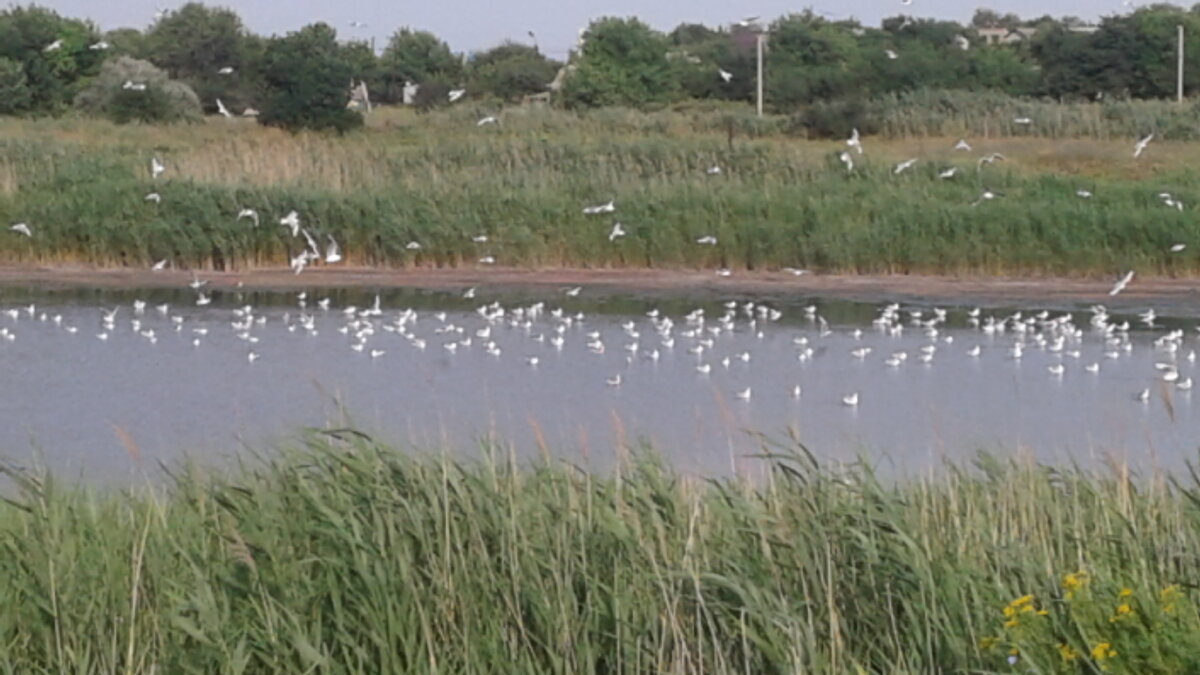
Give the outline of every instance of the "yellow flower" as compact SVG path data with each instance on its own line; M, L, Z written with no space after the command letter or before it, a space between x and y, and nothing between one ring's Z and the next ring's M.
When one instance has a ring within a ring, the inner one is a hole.
M1092 658L1098 661L1102 661L1116 656L1119 653L1113 648L1111 644L1107 642L1103 642L1098 644L1092 648L1091 652Z
M1009 628L1017 627L1020 623L1018 619L1014 618L1004 623L1004 627Z
M1066 591L1065 596L1068 599L1072 599L1077 591L1086 587L1089 580L1088 572L1081 570L1077 572L1068 574L1063 578L1063 587Z
M1123 603L1116 608L1114 615L1110 618L1110 622L1114 622L1118 621L1122 618L1133 613L1131 606L1127 603Z
M1027 605L1031 604L1035 598L1032 594L1028 594L1014 600L1011 604L1012 607L1017 608Z
M1048 610L1043 609L1036 612L1038 616L1046 616L1049 614Z
M1017 613L1017 609L1011 605L1004 607L1003 612L1004 616L1008 617L1012 617Z
M1129 597L1133 595L1133 591L1128 588L1123 588L1119 593L1119 597L1124 598Z
M1075 660L1078 656L1077 652L1070 646L1066 644L1059 644L1058 649L1063 660L1069 662Z
M999 642L1001 638L995 637L985 637L980 640L979 645L981 649L988 650L993 649Z

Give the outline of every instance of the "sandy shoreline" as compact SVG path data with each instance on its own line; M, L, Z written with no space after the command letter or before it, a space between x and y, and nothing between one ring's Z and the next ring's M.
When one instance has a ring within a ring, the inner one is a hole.
M1114 308L1139 308L1150 306L1180 314L1200 314L1200 279L1136 278L1120 296L1108 296L1113 280L1101 279L1040 277L1020 278L901 275L803 275L775 272L743 272L722 278L709 271L625 269L389 269L340 267L311 269L298 276L285 269L263 269L233 272L204 272L198 275L214 288L288 289L351 287L453 290L472 286L517 291L583 286L587 293L734 295L801 295L876 302L888 301L994 305L1018 304L1052 308L1102 303ZM0 266L0 286L35 286L47 288L143 288L184 287L193 277L192 272L76 267L22 267Z

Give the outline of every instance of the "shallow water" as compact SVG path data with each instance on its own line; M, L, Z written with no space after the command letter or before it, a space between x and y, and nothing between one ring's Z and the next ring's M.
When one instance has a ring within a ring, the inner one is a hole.
M1181 381L1196 374L1187 354L1197 346L1193 319L1131 329L1124 345L1108 346L1082 310L1073 314L1083 337L1064 339L1062 351L1054 351L1054 331L1037 322L1021 333L988 334L970 325L964 309L951 309L934 337L912 322L907 309L923 309L922 321L932 317L930 307L902 309L903 334L893 335L871 324L880 307L808 298L769 299L778 319L747 311L740 297L732 329L710 332L728 310L723 301L624 297L502 296L480 292L476 298L411 292L384 292L378 315L361 317L376 295L365 291L313 292L302 310L295 294L213 292L211 305L196 306L194 291L62 292L6 288L0 295L0 308L18 312L0 315L0 354L5 386L0 389L0 453L22 464L37 460L63 474L99 481L119 479L182 457L222 457L294 434L298 428L351 425L404 447L472 454L486 438L512 444L522 456L544 451L591 467L607 467L623 445L651 444L680 468L710 474L730 472L763 446L752 430L780 440L793 434L820 457L850 460L863 453L906 471L920 471L946 458L968 459L978 451L1029 452L1041 460L1092 464L1109 455L1139 466L1181 467L1196 449L1200 427L1192 392L1162 381L1156 363L1176 362ZM675 345L668 348L646 312L673 319ZM1174 355L1153 343L1176 327L1185 331ZM477 309L496 301L507 313L489 321ZM515 319L513 311L544 301L542 313ZM703 329L683 317L698 306L706 311ZM119 307L112 329L102 326L103 310ZM251 327L232 326L244 307L250 307ZM409 308L413 311L399 333L388 329ZM920 362L920 347L937 345L930 363ZM588 348L591 332L599 332L603 354ZM908 355L897 368L883 362L897 351ZM690 352L702 338L714 341L700 356ZM1014 310L995 307L980 316L1006 317ZM1016 341L1027 345L1020 360L1010 353ZM843 396L858 393L858 406L844 405ZM132 309L136 298L148 303L141 316ZM1062 377L1048 371L1056 363L1065 366ZM1136 394L1149 388L1149 401L1136 401ZM500 355L484 351L490 340ZM851 350L871 349L860 359Z

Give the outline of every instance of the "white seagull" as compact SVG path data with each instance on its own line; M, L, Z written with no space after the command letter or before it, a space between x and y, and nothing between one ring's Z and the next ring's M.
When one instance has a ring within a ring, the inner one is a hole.
M851 136L846 142L846 145L855 149L858 154L862 154L863 150L861 145L860 134L858 128L853 128Z
M1151 133L1138 141L1135 145L1133 156L1135 158L1139 158L1149 144L1154 139L1155 133Z
M165 167L157 157L153 157L151 163L151 171L153 179L157 179L165 170Z
M477 126L480 127L491 124L498 124L498 118L494 116L486 116L477 121Z
M697 239L695 243L702 245L715 245L719 242L716 237L711 235L707 235Z
M291 236L295 237L299 236L301 224L299 216L297 212L294 210L289 212L286 216L280 219L279 224L290 228Z
M917 158L912 158L899 163L896 165L893 171L894 175L897 175L910 168L918 161Z
M339 262L343 259L338 246L332 235L327 235L329 241L329 245L326 250L325 261L327 264L331 264Z
M852 407L857 406L859 402L859 394L856 392L849 394L842 397L842 401L844 405Z
M718 68L718 72L720 77L725 83L729 83L733 78L733 74L730 72L720 68Z
M626 232L623 228L622 224L618 222L613 225L612 229L609 234L609 241L612 242L618 238L626 236Z
M848 172L853 171L854 167L853 157L848 151L844 151L839 155L839 159L846 165Z
M1130 270L1119 280L1116 283L1109 292L1109 296L1115 296L1124 290L1130 281L1134 278L1135 272L1134 270Z
M232 118L233 116L223 103L221 99L217 97L216 102L217 108L220 115L226 118Z
M610 201L604 204L585 207L583 210L583 214L588 215L593 215L609 213L613 213L615 210L615 206L614 201Z
M17 232L23 234L28 237L32 237L32 233L30 228L27 224L22 222L12 225L9 229L12 231Z
M256 228L259 224L259 216L256 210L249 208L243 208L238 212L237 221L246 218L251 219Z
M222 75L230 75L234 73L235 69L230 66L221 67L217 72Z
M450 103L456 102L462 98L465 95L466 91L465 89L453 89L448 92L448 99Z
M972 149L965 139L959 139L959 140L954 147L954 151L969 151Z

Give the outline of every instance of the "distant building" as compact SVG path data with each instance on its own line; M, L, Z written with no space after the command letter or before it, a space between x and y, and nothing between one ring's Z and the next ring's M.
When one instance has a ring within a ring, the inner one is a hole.
M1035 26L1023 26L1014 28L1000 27L986 27L975 30L987 45L1006 45L1022 43L1034 37L1040 30ZM1069 32L1090 34L1096 32L1100 27L1091 25L1074 25L1066 27Z
M1023 42L1033 37L1039 30L1035 27L1020 27L1014 28L996 27L977 28L977 32L987 45L994 45L1013 44Z

